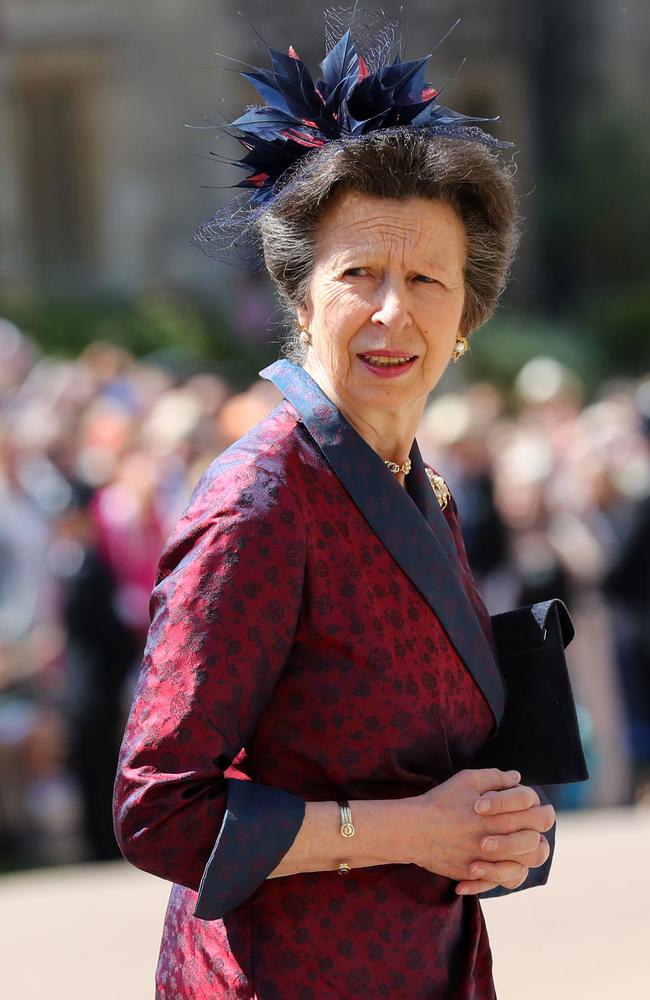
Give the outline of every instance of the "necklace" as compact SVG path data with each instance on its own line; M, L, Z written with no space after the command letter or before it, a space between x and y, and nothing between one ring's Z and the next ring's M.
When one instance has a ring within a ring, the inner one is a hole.
M384 464L388 467L390 471L396 474L402 473L407 476L411 469L411 461L408 457L405 462L401 465L388 460L384 460Z
M451 495L445 480L431 469L425 466L425 472L433 490L441 510L444 510L447 506ZM411 461L409 457L401 466L394 462L388 460L384 460L384 464L388 467L390 471L396 474L401 472L405 475L411 471Z

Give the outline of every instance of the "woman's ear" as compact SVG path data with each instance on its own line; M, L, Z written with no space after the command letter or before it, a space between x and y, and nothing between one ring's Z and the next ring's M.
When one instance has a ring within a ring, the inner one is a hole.
M306 302L296 307L296 313L299 325L301 329L308 329L312 318L312 311L310 307Z

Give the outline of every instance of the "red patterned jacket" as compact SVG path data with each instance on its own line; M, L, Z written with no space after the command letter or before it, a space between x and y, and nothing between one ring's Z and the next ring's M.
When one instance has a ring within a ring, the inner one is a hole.
M453 881L410 864L367 866L343 878L334 870L267 879L295 838L304 817L305 801L405 797L423 793L464 767L495 730L504 712L504 689L495 658L489 615L473 584L453 501L441 511L415 443L405 490L302 368L281 360L262 373L280 386L286 398L265 421L211 463L163 550L151 599L151 620L143 662L123 740L114 794L115 829L124 856L135 865L172 882L156 976L157 997L166 1000L320 1000L382 997L436 1000L489 1000L494 997L491 952L478 896L455 895ZM553 855L518 890L546 883Z

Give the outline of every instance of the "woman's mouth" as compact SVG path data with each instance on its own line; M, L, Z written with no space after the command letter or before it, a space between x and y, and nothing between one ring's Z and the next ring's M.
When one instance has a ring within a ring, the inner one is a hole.
M401 355L393 352L382 352L377 354L359 354L358 357L365 367L381 377L393 377L401 374L410 369L418 357L405 354Z

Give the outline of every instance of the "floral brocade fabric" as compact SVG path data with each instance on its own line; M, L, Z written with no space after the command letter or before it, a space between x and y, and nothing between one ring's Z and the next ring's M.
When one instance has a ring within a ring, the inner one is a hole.
M267 879L263 861L240 900L231 888L251 879L245 840L262 843L269 830L282 825L282 800L271 823L261 806L233 837L242 837L241 874L236 851L219 868L219 836L233 782L279 790L304 801L399 798L421 794L461 769L492 733L495 721L490 705L430 606L382 544L302 424L299 412L285 399L268 418L210 465L164 548L151 601L152 618L144 658L122 746L114 799L116 831L128 860L172 882L155 979L158 1000L347 1000L386 997L413 1000L490 1000L495 997L490 946L478 897L457 897L453 881L411 864L388 864L354 870L346 877L332 870ZM229 894L228 912L216 919L202 919L194 913L206 865L214 885ZM443 512L458 548L458 571L483 623L490 619L472 586L453 503Z

